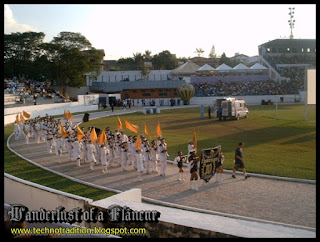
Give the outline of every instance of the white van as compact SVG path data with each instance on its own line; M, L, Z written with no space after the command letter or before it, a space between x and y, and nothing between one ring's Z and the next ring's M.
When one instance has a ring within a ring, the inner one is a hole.
M242 117L248 118L248 114L249 112L245 102L243 99L228 98L227 100L221 102L222 111L222 115L223 120L226 120L227 116L229 118L233 118L238 120Z

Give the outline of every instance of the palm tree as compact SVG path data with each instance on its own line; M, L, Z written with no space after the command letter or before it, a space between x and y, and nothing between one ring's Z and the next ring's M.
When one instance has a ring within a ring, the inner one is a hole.
M205 51L201 48L198 49L197 47L195 53L199 54L198 55L199 58Z

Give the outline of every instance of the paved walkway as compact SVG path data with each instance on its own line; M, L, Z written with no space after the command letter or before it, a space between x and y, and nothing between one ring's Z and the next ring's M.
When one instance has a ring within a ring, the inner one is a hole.
M167 168L167 174L164 178L156 174L142 174L143 182L138 182L138 172L131 167L129 171L124 171L118 166L109 168L109 174L103 174L99 165L94 171L90 170L88 163L84 163L81 167L77 167L75 162L69 162L65 152L62 157L61 163L58 163L56 154L47 154L45 141L39 144L35 144L33 138L30 139L30 145L25 145L23 140L15 141L13 137L9 142L11 148L23 156L50 169L87 182L118 190L123 191L133 188L141 188L142 192L142 196L176 204L242 216L289 224L315 228L316 226L316 185L312 184L252 177L246 180L242 174L237 175L237 179L232 178L230 173L224 173L222 177L222 183L215 183L215 176L205 185L201 179L199 182L199 191L189 190L189 174L186 169L185 173L186 181L182 182L178 181L178 168L173 164L168 163ZM90 113L90 119L102 117L112 114L111 112ZM126 113L129 111L141 110L141 107L129 110L117 110L113 114L118 115ZM83 115L75 116L73 120L74 124L82 121Z

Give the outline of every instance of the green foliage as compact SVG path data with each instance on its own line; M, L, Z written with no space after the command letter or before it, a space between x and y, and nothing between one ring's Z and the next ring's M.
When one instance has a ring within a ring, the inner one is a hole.
M154 69L159 70L170 70L174 69L178 66L178 62L176 56L172 54L167 50L161 52L160 53L153 56L152 61L152 62Z

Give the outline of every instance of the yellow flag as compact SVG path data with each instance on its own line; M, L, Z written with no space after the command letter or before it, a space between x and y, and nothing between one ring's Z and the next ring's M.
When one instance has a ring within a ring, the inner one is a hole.
M159 121L156 128L156 133L155 131L156 137L159 137L162 133Z
M92 128L90 135L90 137L93 143L98 140L97 135L95 129L96 128Z
M126 120L124 121L125 127L126 128L130 130L135 133L139 133L138 132L139 127L136 125L131 124L131 123Z
M85 136L81 129L80 130L79 126L77 126L77 133L78 141L80 142L83 137Z
M141 150L141 143L140 134L138 134L135 146L135 150L136 149L140 148Z
M193 135L193 142L195 151L197 152L197 138L196 131L194 128Z
M123 128L122 123L119 117L117 117L118 119L117 128L120 130L124 129Z
M98 140L99 144L101 144L105 142L106 142L107 138L105 132L105 131L104 129L100 135Z
M32 116L28 113L24 111L23 112L24 117L29 118Z
M20 113L20 118L23 124L24 122L25 124L25 119L23 115Z

